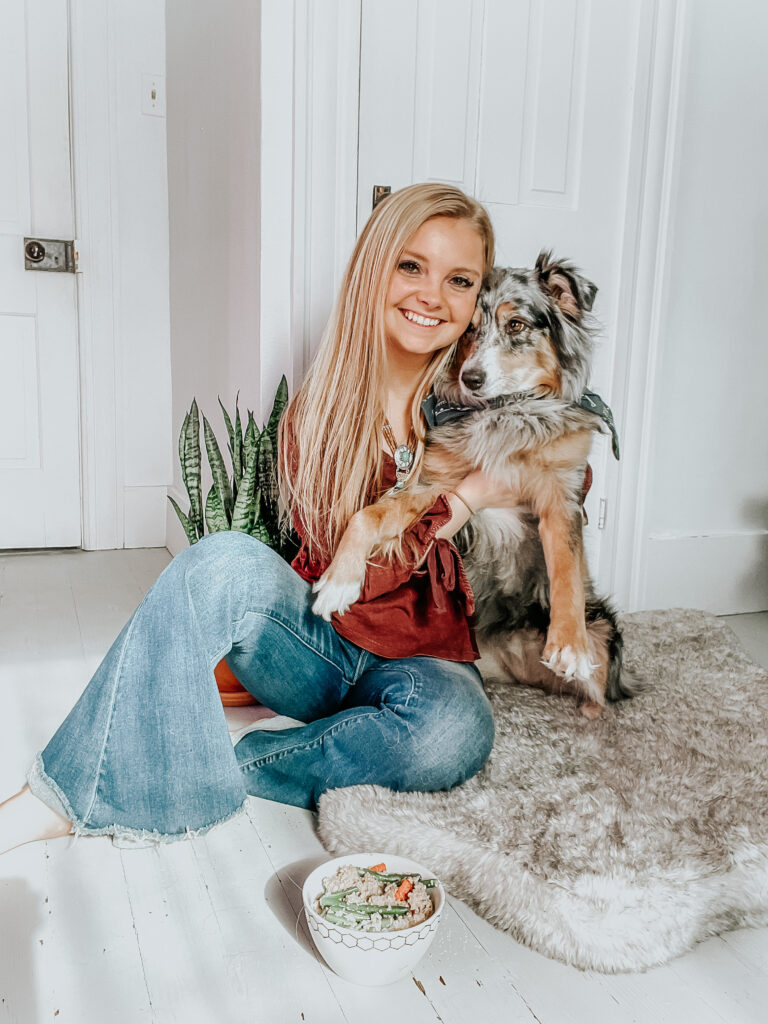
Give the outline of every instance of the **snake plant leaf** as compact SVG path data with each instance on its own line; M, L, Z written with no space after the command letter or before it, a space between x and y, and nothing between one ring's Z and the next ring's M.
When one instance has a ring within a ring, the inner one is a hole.
M258 522L251 531L251 536L253 536L266 545L272 547L271 538L269 533L262 523Z
M270 536L272 546L277 545L278 535L278 492L277 471L275 453L269 433L265 428L260 437L258 445L258 480L261 493L261 502L260 519Z
M241 419L239 411L239 391L236 397L236 412L234 432L234 446L232 454L234 471L239 487L239 482L245 471L244 448L244 443Z
M244 443L245 455L245 470L243 474L240 488L233 508L231 529L249 533L251 527L258 516L258 503L254 511L254 489L256 481L258 468L257 451L257 443L255 435L255 422L251 419L248 424Z
M218 495L220 504L229 524L234 502L230 483L225 465L214 433L207 418L203 416L205 444L214 485ZM206 522L208 502L206 499Z
M288 389L285 375L283 375L277 389L271 413L265 429L271 440L273 452L278 452L278 427L280 419L288 400Z
M197 533L194 525L187 515L181 509L173 498L169 494L168 498L174 508L186 534L190 546L196 543L198 539Z
M253 525L250 531L251 535L258 539L268 546L273 546L272 542L272 538L269 531L260 517L259 516ZM255 497L260 498L258 489Z
M257 520L259 516L260 492L258 486L258 450L260 433L252 414L249 410L244 442L244 459L249 467L255 465L254 478L254 484L251 497L251 510L249 520L249 529Z
M196 400L193 399L190 411L185 417L179 441L179 453L183 480L190 502L190 520L195 528L198 539L203 536L204 531L201 480L201 453L199 437L199 413Z
M180 463L183 473L184 461L184 454L187 430L188 430L190 417L190 413L188 411L185 415L180 432L178 446Z
M224 418L229 440L229 447L230 453L233 453L234 447L234 428L231 420L219 396L216 396Z
M229 530L229 520L222 504L220 494L215 484L211 488L207 496L205 506L205 518L209 533L215 533Z

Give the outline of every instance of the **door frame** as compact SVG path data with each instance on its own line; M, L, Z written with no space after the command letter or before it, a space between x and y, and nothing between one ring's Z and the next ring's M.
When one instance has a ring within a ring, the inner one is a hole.
M263 408L284 371L288 375L290 392L294 394L310 362L312 338L318 340L330 312L330 296L335 295L356 236L358 113L361 0L325 0L321 8L311 0L292 0L282 6L262 4L261 41L261 277L261 335Z
M656 385L664 311L669 300L666 278L671 252L672 199L679 162L682 91L688 52L688 0L646 0L642 9L634 91L635 99L630 151L630 164L619 295L618 343L614 368L612 400L621 415L622 459L617 472L609 475L606 493L606 525L602 561L606 571L600 575L601 588L614 595L620 607L627 612L642 608L647 548L647 512Z
M76 239L80 265L77 277L80 433L81 545L84 549L104 549L165 544L165 492L171 480L172 440L170 427L169 340L169 295L167 211L160 199L168 195L165 183L164 111L145 121L145 79L165 75L164 0L144 0L128 13L120 0L66 0L68 20L70 134ZM136 359L146 360L151 350L152 379L147 380L148 420L132 421L137 389ZM134 167L145 141L147 183L140 183L135 197L126 192L126 168ZM137 438L156 446L143 457ZM132 346L138 335L149 342L135 354ZM141 45L141 29L148 33L146 46ZM131 211L131 224L125 224L126 211ZM155 434L148 440L148 422Z
M110 18L110 3L94 3L89 0L69 0L70 133L78 258L77 288L80 374L80 458L83 549L122 548L124 539L122 432L118 386L117 340L119 331L116 220L111 184L114 161L113 102L116 88Z

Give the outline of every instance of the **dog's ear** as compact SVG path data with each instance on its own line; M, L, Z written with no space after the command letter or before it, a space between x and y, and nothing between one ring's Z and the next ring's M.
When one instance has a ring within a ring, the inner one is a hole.
M553 259L551 251L542 250L537 258L535 267L538 280L542 288L550 294L562 312L574 319L581 319L583 313L591 310L598 290L596 286L586 278L569 262Z

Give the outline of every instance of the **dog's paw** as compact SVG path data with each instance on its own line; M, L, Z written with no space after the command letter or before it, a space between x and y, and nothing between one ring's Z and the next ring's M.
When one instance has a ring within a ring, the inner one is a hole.
M576 649L568 645L561 647L556 646L552 647L548 644L544 651L543 664L553 672L568 681L576 681L593 685L598 665L592 663L586 651Z
M321 617L327 621L331 620L332 613L344 614L360 597L363 584L359 581L354 581L343 583L335 581L326 573L313 584L312 591L317 595L312 606L313 613Z
M595 701L588 700L579 704L579 713L584 717L592 721L597 719L601 716L603 709L603 705Z

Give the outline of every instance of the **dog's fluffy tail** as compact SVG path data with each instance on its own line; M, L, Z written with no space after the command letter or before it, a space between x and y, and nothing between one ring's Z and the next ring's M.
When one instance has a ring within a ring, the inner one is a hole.
M603 620L610 628L608 639L608 673L606 687L606 698L612 702L636 696L647 688L647 682L636 673L627 669L623 662L623 637L615 611L606 599L597 598L587 603L586 610L586 619L587 623Z

